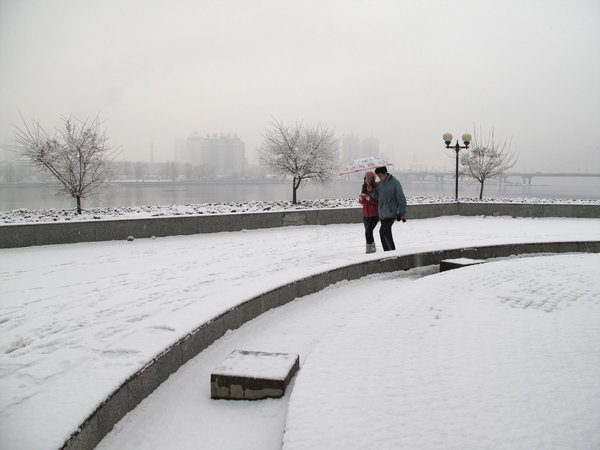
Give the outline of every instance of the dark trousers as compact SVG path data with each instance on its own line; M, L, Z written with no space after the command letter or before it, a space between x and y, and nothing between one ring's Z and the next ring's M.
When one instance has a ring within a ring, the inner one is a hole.
M363 217L363 220L365 231L366 244L370 244L374 243L374 241L373 232L379 220L380 219L376 216L372 217Z
M384 251L395 250L395 246L392 235L392 226L395 220L393 217L388 219L381 219L381 225L379 230L382 246Z

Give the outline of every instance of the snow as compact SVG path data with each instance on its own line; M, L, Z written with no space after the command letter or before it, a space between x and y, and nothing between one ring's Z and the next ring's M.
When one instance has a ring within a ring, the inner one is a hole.
M54 209L40 210L21 209L9 211L0 211L0 224L54 222L125 219L195 215L229 214L236 213L252 213L272 211L287 211L313 209L361 207L355 197L347 199L333 199L303 200L295 204L289 201L272 201L234 202L175 205L154 205L123 207L86 208L81 215L76 214L75 209L61 210ZM472 198L461 198L461 202L466 203L562 204L571 204L581 205L600 204L600 200L517 198L486 198L481 200ZM442 197L407 197L408 205L438 203L451 203L456 201L452 198Z
M212 373L215 375L232 376L248 378L275 380L285 380L298 359L298 354L264 352L248 350L233 350L227 357Z
M504 261L428 276L407 285L393 280L371 284L371 289L387 293L321 339L304 364L290 398L283 449L346 448L597 448L600 443L600 281L597 275L600 264L600 255L567 255Z
M209 448L280 448L302 448L303 442L331 437L337 448L353 448L362 419L364 437L390 443L400 439L436 444L431 428L444 430L444 440L466 448L488 435L494 447L504 435L509 447L548 436L558 443L573 439L571 447L598 447L598 385L598 346L598 255L566 255L497 262L436 274L429 268L341 283L266 314L228 334L183 367L116 427L98 448L195 448L200 440ZM247 299L298 278L360 261L382 258L383 253L365 255L363 224L295 227L99 243L85 243L0 250L0 355L0 448L57 448L114 389L164 349L200 324ZM600 219L515 219L507 217L439 217L394 225L397 254L467 246L540 241L600 239ZM232 350L237 349L300 354L300 370L282 399L257 402L210 402L209 374ZM312 391L328 395L319 407ZM467 433L454 431L472 423Z
M449 259L445 259L444 262L463 265L476 264L477 264L485 262L485 260L481 259L477 259L461 257L462 258Z

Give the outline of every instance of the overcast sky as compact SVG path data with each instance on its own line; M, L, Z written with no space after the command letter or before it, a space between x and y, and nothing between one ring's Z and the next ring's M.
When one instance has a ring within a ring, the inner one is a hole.
M493 127L497 138L512 139L512 150L519 155L518 169L600 171L600 0L500 0L496 1L388 0L297 1L293 0L174 0L164 1L0 0L0 138L5 145L12 139L12 127L20 121L19 112L49 128L57 125L61 114L90 119L100 114L112 145L120 148L122 159L149 160L152 145L157 160L172 160L174 141L195 133L236 133L246 144L247 158L253 163L265 129L273 117L286 122L322 123L336 130L338 138L351 133L380 139L381 151L400 168L418 166L442 168L452 164L453 151L444 149L441 135L448 130L456 136L473 129L473 123L487 131Z

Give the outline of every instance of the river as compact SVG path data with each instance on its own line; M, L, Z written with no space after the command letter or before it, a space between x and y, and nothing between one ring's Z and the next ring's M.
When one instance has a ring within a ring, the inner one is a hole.
M292 200L291 182L277 182L248 182L237 184L223 182L207 183L181 182L121 182L113 183L104 188L99 196L83 199L82 204L84 208L207 203ZM518 183L498 183L493 180L485 184L484 198L534 198L600 200L600 178L570 177L534 177L531 185ZM54 184L0 184L0 210L5 211L17 209L70 209L74 207L74 200L64 195L56 195ZM301 187L298 192L298 200L306 200L356 197L360 191L361 179L336 181L326 186L310 184ZM454 197L454 183L451 179L444 182L401 180L404 190L407 197ZM459 196L463 198L477 198L479 191L479 183L460 179Z

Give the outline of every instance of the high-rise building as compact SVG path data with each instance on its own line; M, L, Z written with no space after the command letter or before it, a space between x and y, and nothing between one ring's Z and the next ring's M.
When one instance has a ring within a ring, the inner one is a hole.
M380 153L379 148L379 140L372 136L361 141L358 135L352 134L343 137L342 143L343 147L343 160L347 162L364 157L375 156L379 156Z
M362 141L362 153L364 157L371 156L379 156L379 140L372 136L367 138Z
M357 159L361 157L361 151L360 140L358 135L351 134L343 137L342 144L343 160L347 162Z
M245 143L239 139L236 134L227 134L223 133L217 134L208 134L204 137L195 132L194 134L188 137L184 146L181 142L176 144L175 153L176 161L190 163L195 166L204 166L206 169L214 171L216 175L225 175L237 172L238 173L242 172L246 166L245 151Z

